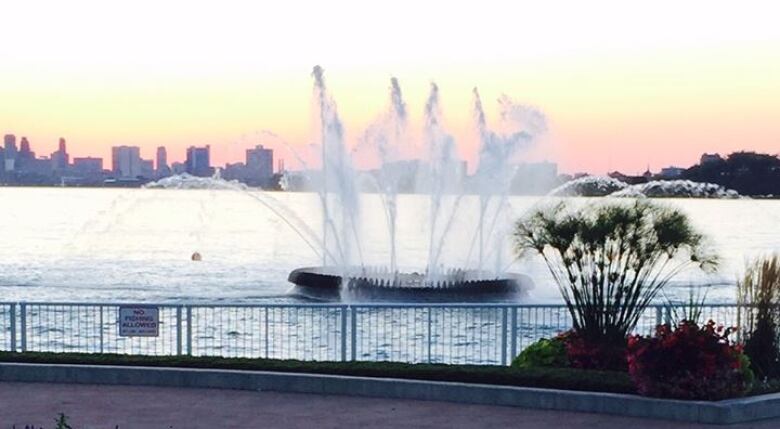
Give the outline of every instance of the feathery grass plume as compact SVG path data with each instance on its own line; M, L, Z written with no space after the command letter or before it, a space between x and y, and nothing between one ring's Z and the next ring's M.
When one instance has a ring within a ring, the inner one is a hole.
M751 360L752 367L756 374L761 379L780 375L780 355L778 337L778 324L780 324L780 253L757 259L748 265L744 277L737 282L737 299L740 310L738 314L738 325L742 331L744 343L744 350Z

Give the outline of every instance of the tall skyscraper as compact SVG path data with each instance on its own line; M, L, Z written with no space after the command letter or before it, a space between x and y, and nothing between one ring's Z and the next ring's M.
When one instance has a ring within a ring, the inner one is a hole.
M158 172L166 170L170 170L167 161L167 149L163 146L157 147L156 156L156 168Z
M11 134L8 134L4 136L4 147L6 155L8 155L10 151L11 152L16 153L16 139L15 135Z
M261 182L270 179L273 175L273 150L264 148L262 145L258 145L253 149L246 149L246 167L248 179L251 180Z
M116 146L112 148L112 171L117 178L124 179L135 179L142 175L142 161L140 157L140 149L136 146Z
M24 164L28 164L32 162L35 158L35 153L31 149L30 143L26 137L22 137L20 143L18 154L17 152L16 168L23 168Z
M22 137L20 144L19 153L30 154L31 150L29 142L26 137Z
M60 170L64 170L68 168L69 164L69 156L66 149L66 142L64 138L60 138L59 141L58 150L51 154L51 158L52 166L55 171Z
M210 146L208 145L204 147L196 147L192 146L187 149L186 156L186 162L185 164L186 172L194 176L207 177L212 176L214 172L210 162Z
M9 173L15 169L15 161L17 152L16 139L15 135L11 134L4 135L4 170Z

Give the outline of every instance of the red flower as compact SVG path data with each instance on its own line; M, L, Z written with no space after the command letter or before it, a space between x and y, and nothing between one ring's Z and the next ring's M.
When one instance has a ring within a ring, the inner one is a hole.
M734 330L716 326L713 320L701 327L691 322L683 322L673 329L668 324L657 327L655 337L632 336L628 341L627 354L628 369L639 393L645 395L688 399L719 399L736 396L744 393L748 387L743 372L748 368L743 368L740 358L742 353L741 347L729 345L728 335Z

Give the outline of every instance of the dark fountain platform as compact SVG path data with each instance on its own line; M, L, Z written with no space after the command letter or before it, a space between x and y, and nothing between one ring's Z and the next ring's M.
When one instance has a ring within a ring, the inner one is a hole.
M497 277L486 272L474 270L449 270L432 278L420 273L392 273L378 269L363 268L307 267L294 270L288 275L288 281L296 285L296 291L303 295L318 299L337 300L345 299L356 300L434 302L497 302L514 301L525 296L532 287L532 281L528 276L517 274L506 274L501 277Z

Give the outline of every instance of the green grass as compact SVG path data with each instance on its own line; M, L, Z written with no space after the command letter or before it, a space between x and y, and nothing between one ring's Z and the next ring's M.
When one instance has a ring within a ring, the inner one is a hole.
M627 373L559 368L515 368L500 366L478 365L411 364L388 362L313 362L289 360L181 356L151 356L103 354L57 353L40 353L30 352L22 353L0 352L0 362L135 366L226 369L345 375L368 377L460 382L499 385L619 393L636 393Z

